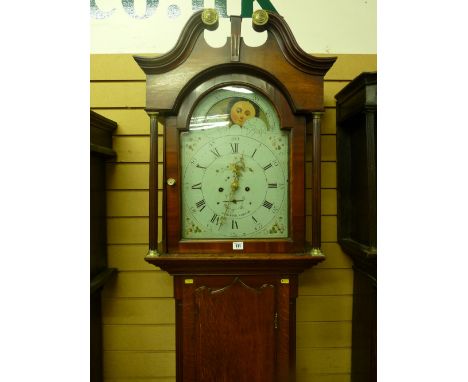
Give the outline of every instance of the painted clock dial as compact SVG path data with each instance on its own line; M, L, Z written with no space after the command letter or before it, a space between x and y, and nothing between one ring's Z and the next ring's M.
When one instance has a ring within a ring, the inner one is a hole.
M289 133L280 129L280 122L276 111L271 103L264 95L246 87L234 86L228 86L214 90L204 96L196 106L192 114L188 131L182 132L180 136L182 185L182 239L210 239L287 238L289 234L289 208L288 204L289 180Z

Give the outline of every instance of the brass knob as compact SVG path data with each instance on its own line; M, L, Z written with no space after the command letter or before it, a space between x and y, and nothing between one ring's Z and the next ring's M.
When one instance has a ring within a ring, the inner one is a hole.
M252 16L252 21L254 25L258 26L262 26L268 23L269 17L268 12L262 9L259 9L254 12Z
M169 178L167 179L167 183L170 187L171 186L175 185L176 181L174 178Z
M215 9L211 8L207 8L205 9L204 9L201 16L202 18L203 23L208 26L214 26L218 21L219 16L218 15L218 11Z

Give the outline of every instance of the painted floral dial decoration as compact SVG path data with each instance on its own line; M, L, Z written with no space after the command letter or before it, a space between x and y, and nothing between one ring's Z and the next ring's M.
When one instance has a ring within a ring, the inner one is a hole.
M289 133L280 129L280 122L275 108L264 95L249 88L238 86L228 86L214 90L203 97L193 111L188 131L182 132L180 137L182 185L182 239L210 239L287 238L289 234L289 208L288 204L289 180Z

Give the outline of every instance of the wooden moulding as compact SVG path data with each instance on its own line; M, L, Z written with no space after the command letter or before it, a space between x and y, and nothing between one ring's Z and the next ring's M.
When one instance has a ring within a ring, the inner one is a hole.
M344 123L356 114L366 111L376 112L377 108L377 72L363 72L354 79L344 88L338 93L335 96L337 103L337 123Z
M275 37L287 61L298 69L313 75L318 75L323 77L336 60L336 57L316 57L308 54L300 48L284 18L276 13L269 13L269 22L262 27L254 26L257 31L262 31L267 30L271 32L268 38ZM206 29L210 29L202 21L201 15L203 11L198 11L193 14L183 29L179 38L173 49L166 54L156 57L135 56L134 58L142 69L148 75L165 73L174 69L195 54L195 46L198 41L200 34ZM231 46L227 42L222 48L212 48L207 45L208 49L221 54L225 48ZM206 66L212 66L212 63L207 61ZM274 66L274 63L268 66Z
M202 33L207 27L202 21L200 11L193 14L185 26L179 39L174 48L165 55L156 57L147 57L135 56L134 58L147 76L147 109L175 113L179 102L192 88L206 79L206 71L210 70L208 76L212 75L214 70L233 73L253 72L280 87L291 100L295 111L311 112L323 110L323 77L335 61L337 57L315 57L304 52L297 43L289 27L281 16L269 12L269 22L261 28L268 31L267 43L259 47L248 47L240 36L240 60L232 62L231 41L232 37L228 37L225 46L218 48L212 48L206 42Z
M116 154L114 150L112 150L112 134L117 127L117 123L91 110L90 113L90 145L91 153L105 157L111 158L115 156Z
M148 257L146 259L148 262L157 266L172 275L181 275L196 274L200 275L217 274L278 274L291 275L298 274L324 260L325 256L313 256L288 254L284 255L274 254L236 255L209 255L187 254L170 254L152 258Z

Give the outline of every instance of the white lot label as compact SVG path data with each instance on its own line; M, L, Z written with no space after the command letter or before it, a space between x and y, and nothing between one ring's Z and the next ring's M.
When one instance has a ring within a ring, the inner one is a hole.
M243 250L243 242L233 242L233 250Z

